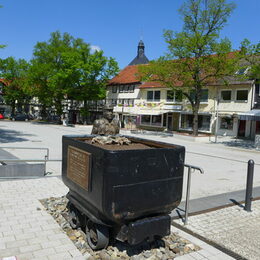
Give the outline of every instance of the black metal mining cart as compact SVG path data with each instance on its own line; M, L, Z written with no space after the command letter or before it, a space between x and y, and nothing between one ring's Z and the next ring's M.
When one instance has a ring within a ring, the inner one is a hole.
M111 237L121 241L126 241L133 246L145 240L152 240L170 234L170 218L169 213L178 206L181 200L182 194L185 148L181 146L127 136L131 141L134 148L136 143L146 148L139 149L128 147L128 149L108 149L104 146L93 145L90 141L94 136L86 135L84 136L63 136L62 173L63 182L70 188L67 197L69 201L68 206L70 213L70 223L73 228L81 227L86 233L87 241L92 249L101 249L107 246Z

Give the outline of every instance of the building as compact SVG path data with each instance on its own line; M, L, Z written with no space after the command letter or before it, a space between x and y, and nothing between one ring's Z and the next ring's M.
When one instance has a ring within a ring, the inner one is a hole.
M136 58L115 77L111 79L107 87L107 95L106 102L113 107L115 113L117 113L124 126L131 129L138 128L153 130L157 130L180 131L191 132L193 119L191 106L188 100L183 97L180 91L174 91L165 87L158 83L154 82L141 82L138 76L138 64L147 64L149 59L138 59L138 57L144 57L144 44L139 42L138 47L138 53ZM256 80L252 79L248 80L238 80L234 78L230 78L228 87L223 83L213 84L206 87L202 92L201 102L199 112L199 132L211 134L226 135L250 138L254 139L255 135L260 133L260 94L259 85ZM248 70L236 72L240 74L246 73Z

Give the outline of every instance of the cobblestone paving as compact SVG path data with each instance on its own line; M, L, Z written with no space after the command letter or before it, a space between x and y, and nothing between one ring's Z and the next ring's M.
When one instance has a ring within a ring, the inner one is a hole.
M45 211L39 200L49 197L57 197L62 196L69 191L59 178L53 177L48 178L39 179L8 181L0 181L0 257L16 256L20 260L64 260L75 259L73 260L92 259L90 254L83 257L80 252L56 222L52 216ZM217 259L226 260L233 259L220 251L193 237L184 232L173 227L172 231L202 248L202 250L176 258L181 260L198 259ZM153 260L157 259L154 255L146 259Z
M230 207L200 215L189 217L189 223L187 228L196 233L227 248L248 259L252 259L258 260L260 256L260 200L252 202L252 212L247 212L243 210L243 207L237 206ZM179 224L183 224L181 220L175 220Z
M36 260L67 259L83 259L82 255L67 236L62 231L55 221L43 208L38 199L45 198L51 196L60 196L66 194L68 190L64 185L61 185L61 181L56 178L47 178L45 179L23 180L0 182L0 257L17 256L19 260Z

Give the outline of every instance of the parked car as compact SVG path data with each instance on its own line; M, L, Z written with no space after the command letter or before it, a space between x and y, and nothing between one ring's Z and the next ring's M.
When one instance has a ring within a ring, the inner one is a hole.
M4 119L5 118L3 114L0 114L0 119Z
M13 121L28 121L33 119L30 115L21 113L17 113L13 115L11 115L10 119Z

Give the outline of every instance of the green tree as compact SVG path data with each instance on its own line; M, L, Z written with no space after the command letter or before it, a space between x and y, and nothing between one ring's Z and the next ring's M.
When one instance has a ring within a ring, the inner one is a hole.
M25 89L25 81L29 65L27 61L23 59L16 59L12 57L8 57L0 62L0 74L2 79L3 77L6 81L6 85L3 90L4 94L4 99L6 104L10 105L12 109L12 113L15 113L16 110L25 110L25 112L28 112L26 106L28 106L29 102L31 98L28 94Z
M56 109L57 114L61 115L63 110L62 101L66 98L83 101L85 105L87 100L96 100L104 98L104 87L108 79L118 71L117 63L111 58L107 58L104 56L102 51L92 53L89 45L79 38L74 38L66 32L62 35L59 31L52 33L50 39L46 42L38 42L35 47L31 64L32 64L28 78L31 86L33 86L33 93L38 97L40 102L46 107L54 105Z
M219 39L220 30L226 25L228 18L235 7L233 3L229 3L225 0L208 0L206 6L204 0L186 0L179 11L183 20L183 28L181 32L174 32L171 30L165 30L163 35L168 46L168 53L164 56L153 62L148 66L140 66L140 74L143 80L151 80L160 82L165 86L177 90L181 90L184 96L189 100L193 114L193 135L198 135L198 113L200 106L200 102L202 95L202 90L209 84L217 81L221 79L225 80L225 76L232 74L235 69L236 60L234 55L230 55L231 49L231 42L227 39Z
M253 78L259 80L260 80L260 42L256 44L251 43L248 39L243 39L245 40L241 42L241 49L240 56L242 61L243 59L244 63L244 68L248 67L249 65L250 69L246 76L248 77L248 75Z

